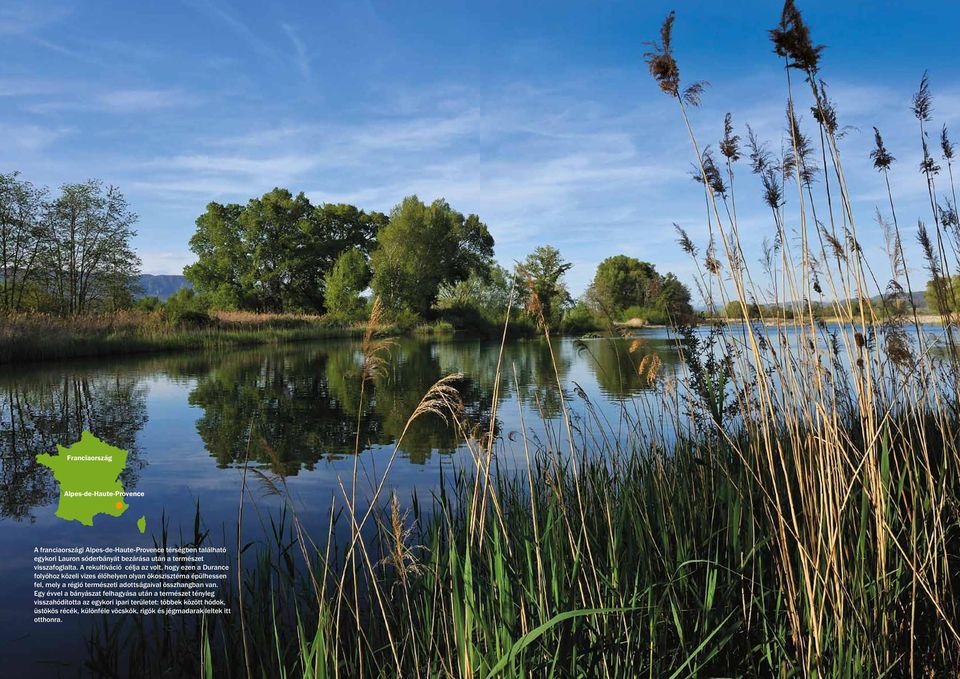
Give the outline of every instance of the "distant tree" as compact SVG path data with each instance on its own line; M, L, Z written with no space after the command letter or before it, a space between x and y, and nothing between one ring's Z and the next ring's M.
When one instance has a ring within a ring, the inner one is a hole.
M960 312L960 275L955 276L942 276L934 280L928 281L924 293L924 300L929 308L939 314L944 314L948 312Z
M724 317L731 319L735 319L744 320L744 315L743 308L739 301L734 300L727 303L724 307ZM761 311L760 306L756 303L747 304L747 312L749 320L761 318Z
M365 301L360 295L368 286L371 276L371 272L367 261L362 252L357 248L352 248L341 254L325 278L325 304L328 312L346 319L354 319L360 316L365 307Z
M664 275L658 273L654 265L625 255L617 255L603 260L598 266L594 278L585 295L586 300L596 313L611 320L625 320L629 317L638 317L652 322L663 323L677 322L689 318L693 313L689 289L671 273Z
M524 284L524 297L527 308L531 315L538 319L542 316L543 321L550 327L557 327L565 309L572 301L564 280L565 273L574 265L564 261L559 251L551 246L539 246L518 265L518 273Z
M20 179L17 172L9 174L0 174L0 310L18 310L24 307L24 297L31 281L35 277L38 258L48 240L46 213L46 189L38 188L29 182Z
M668 273L659 279L659 288L654 301L655 307L666 315L672 323L689 319L693 314L693 309L691 303L691 294L688 288L672 273Z
M445 200L439 199L427 206L415 196L410 196L392 210L389 222L378 234L378 243L370 258L373 271L372 288L388 308L396 311L405 310L422 315L428 313L435 301L443 284L454 284L467 278L471 272L484 270L489 267L492 259L494 241L487 228L475 214L466 217L451 208Z
M353 248L367 255L375 243L375 235L387 222L386 216L376 212L367 213L351 205L337 204L312 205L303 193L294 196L288 190L277 188L243 205L210 203L205 214L196 219L197 230L190 242L191 249L197 256L197 262L183 271L193 285L218 307L248 309L273 312L286 311L323 311L325 278L341 254Z
M43 270L49 278L49 287L62 314L77 314L93 310L99 305L118 299L118 291L133 286L139 273L140 261L129 243L136 234L132 227L137 218L128 208L125 198L115 186L106 187L97 179L85 183L64 185L59 195L50 206L48 237L41 252Z
M624 255L617 255L603 260L598 266L593 280L587 291L587 299L596 311L610 317L617 317L628 307L651 307L660 287L660 277L652 264Z

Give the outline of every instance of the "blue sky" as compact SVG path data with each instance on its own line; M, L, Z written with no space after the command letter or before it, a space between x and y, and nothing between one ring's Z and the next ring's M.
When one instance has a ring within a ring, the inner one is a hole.
M655 37L666 11L677 9L675 47L684 78L712 83L692 122L704 144L720 137L723 113L731 110L741 133L747 121L776 148L782 136L785 86L782 71L765 34L779 16L780 2L393 2L365 0L260 3L237 0L171 0L161 3L91 0L4 0L0 7L0 171L20 170L31 181L52 186L96 176L121 188L140 217L136 244L147 273L177 273L192 259L187 245L195 220L209 201L242 201L278 186L306 192L312 200L342 202L384 211L414 192L427 201L442 196L463 213L476 212L492 229L499 261L507 266L539 244L551 243L576 265L568 277L574 293L582 292L601 258L624 252L690 279L693 268L676 245L672 222L683 224L699 240L706 233L701 190L688 178L692 154L674 103L658 93L643 64L644 41ZM936 129L944 122L960 131L960 61L948 28L960 24L958 3L800 2L816 41L827 45L823 70L845 125L853 126L842 146L866 253L881 265L883 239L872 221L873 207L886 199L881 181L868 164L873 125L879 125L898 161L893 177L902 223L912 235L917 218L930 219L919 163L918 130L907 106L924 68L930 70ZM759 257L760 242L773 231L767 213L756 203L759 187L743 166L737 186L748 259Z

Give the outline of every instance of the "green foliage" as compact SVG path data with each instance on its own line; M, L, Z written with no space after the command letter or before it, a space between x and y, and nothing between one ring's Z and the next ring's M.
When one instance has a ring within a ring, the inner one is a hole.
M38 276L37 265L38 256L49 241L49 232L45 227L43 217L45 209L46 190L37 188L32 184L19 178L18 172L0 175L0 273L0 311L15 311L27 308L28 294L31 284L35 285Z
M560 328L564 334L579 335L597 331L603 328L602 324L596 316L592 309L583 301L580 301L575 304L564 314Z
M375 246L375 234L387 223L382 213L367 213L353 206L340 204L313 206L303 193L294 196L287 190L278 188L250 201L245 205L209 203L206 212L197 219L197 229L190 241L190 248L198 257L197 262L185 268L184 273L198 291L207 296L215 307L226 309L238 309L273 312L320 312L324 310L324 291L327 276L342 253L356 249L365 255Z
M125 199L115 186L106 187L98 180L63 185L55 198L49 199L47 190L20 179L17 173L0 176L0 311L41 310L71 315L88 312L112 311L132 306L135 281L139 273L140 260L130 246L137 216L129 210Z
M924 300L929 308L940 314L960 312L960 275L954 276L940 277L928 281L924 293Z
M564 312L571 302L569 291L564 280L565 273L574 265L564 260L558 249L551 246L539 246L516 268L521 281L521 295L530 316L550 327L558 327Z
M731 319L744 320L744 315L743 308L739 301L729 301L724 307L723 314L725 318ZM755 302L747 305L747 318L752 320L761 318L761 307Z
M139 299L134 303L133 308L139 311L152 312L161 310L163 307L163 302L156 296L146 296Z
M379 232L378 245L371 257L373 273L371 287L391 312L406 311L425 316L430 311L443 285L453 285L469 277L472 272L488 270L492 261L494 241L487 228L474 213L465 217L440 198L427 206L415 196L410 196L392 210L388 225Z
M689 320L693 314L689 289L671 273L664 275L658 273L654 265L625 255L617 255L604 260L599 264L593 280L585 296L588 303L598 314L612 321L625 321L637 319L656 324L680 323Z
M604 260L598 265L593 281L588 289L587 297L595 308L609 317L618 317L623 310L631 306L644 307L652 303L657 291L660 278L652 264L624 255L617 255Z
M180 327L187 326L199 326L204 325L210 321L209 311L210 305L208 300L190 288L182 288L166 300L163 308L165 317L172 325Z
M328 313L348 321L354 321L362 318L366 310L366 301L361 295L368 285L371 277L371 272L366 259L360 249L354 248L343 252L325 278L325 302Z

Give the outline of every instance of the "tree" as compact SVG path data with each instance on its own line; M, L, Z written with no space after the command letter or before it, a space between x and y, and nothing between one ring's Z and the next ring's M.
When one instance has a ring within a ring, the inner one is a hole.
M549 327L556 327L561 320L564 310L571 302L571 297L563 279L566 272L572 267L572 263L565 262L557 249L551 246L538 246L518 267L518 273L522 280L526 281L525 299L527 308L534 318L541 320Z
M509 271L494 263L485 271L478 270L471 272L467 278L454 284L445 284L440 287L436 304L438 308L445 309L460 307L472 307L486 314L496 315L501 318L510 304L511 288L513 284L513 277ZM516 298L516 290L513 297Z
M252 292L246 289L244 281L249 280L248 270L250 265L239 218L244 208L236 204L222 205L211 201L205 213L196 220L196 231L189 241L189 247L198 257L197 262L184 268L184 274L191 282L194 288L207 296L216 307L223 309L241 309L252 308L254 304Z
M78 314L91 310L109 297L116 297L118 288L131 289L139 273L140 261L129 243L136 233L132 228L138 217L129 210L125 199L115 186L106 187L98 180L90 180L84 183L63 185L60 194L50 207L49 237L42 249L43 269L50 278L50 286L62 314Z
M31 280L36 275L35 266L42 249L47 240L45 212L46 190L35 186L29 182L20 179L17 172L9 174L0 174L0 310L20 310L23 306L25 293Z
M370 268L366 259L360 249L352 248L344 252L339 256L331 270L325 278L325 304L328 312L349 320L355 319L361 315L365 305L365 300L359 295L368 286L371 276Z
M939 314L943 314L960 311L960 275L953 276L940 276L927 282L924 294L924 299L928 307Z
M652 264L624 255L617 255L603 260L598 266L593 281L587 291L587 300L596 311L612 318L619 317L624 310L632 306L641 307L651 306L659 291L660 277Z
M260 197L252 199L245 205L209 203L206 212L197 219L197 229L190 241L191 250L198 256L197 262L185 268L184 273L198 291L206 295L216 307L264 311L323 311L326 276L342 253L354 248L366 255L375 244L375 235L387 222L386 216L376 212L367 213L351 205L337 204L312 205L303 193L293 196L288 190L276 188Z
M656 308L667 316L670 322L676 322L688 319L693 315L693 309L691 303L691 294L687 286L677 279L674 274L669 272L659 280L659 290L654 302Z
M743 320L744 318L744 312L740 302L735 300L727 303L724 307L723 314L725 318ZM747 305L747 315L750 320L761 318L761 310L758 304L754 302Z
M437 297L441 285L454 284L465 279L474 271L482 271L491 265L494 241L487 228L474 213L466 217L451 208L445 200L439 199L427 206L415 196L410 196L392 210L389 222L378 234L378 244L371 257L373 276L371 285L388 309L404 310L423 315L429 312Z
M624 320L634 317L657 323L673 323L688 319L693 313L690 290L673 274L661 275L652 264L624 255L617 255L603 260L598 266L594 278L585 295L588 304L598 313L610 320Z

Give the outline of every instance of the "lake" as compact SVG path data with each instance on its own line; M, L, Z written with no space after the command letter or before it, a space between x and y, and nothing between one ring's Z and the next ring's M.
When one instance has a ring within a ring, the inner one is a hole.
M236 524L244 459L254 467L284 476L303 523L319 536L325 535L330 503L340 492L338 478L349 484L359 431L361 494L384 467L407 420L428 388L446 374L464 373L458 385L469 421L481 432L489 429L500 344L493 340L398 340L389 346L383 373L369 384L359 413L361 355L358 342L330 341L258 348L221 354L202 353L5 366L0 373L0 451L3 465L0 487L0 578L0 625L6 670L73 674L85 655L83 622L75 616L60 624L33 624L33 547L38 546L151 546L164 518L173 533L191 533L197 503L213 544L230 543L221 536ZM677 354L666 330L649 330L638 333L642 348L630 355L631 340L554 340L556 368L575 422L590 408L625 439L631 432L617 424L651 386L634 368L638 355L655 352L668 370L677 365ZM523 421L531 442L545 447L561 439L561 402L550 352L544 340L511 341L504 347L495 425L501 466L519 463L523 447L514 444ZM51 471L35 462L36 456L76 442L84 429L129 453L127 469L120 477L127 491L143 492L145 497L129 499L130 510L118 518L100 516L90 528L54 517L59 490ZM416 419L405 435L387 487L402 499L437 488L443 470L457 463L471 464L458 433L433 414ZM258 509L245 514L247 539L257 540L263 515L280 503L250 479L249 495ZM147 517L147 533L140 535L134 524L141 514Z

